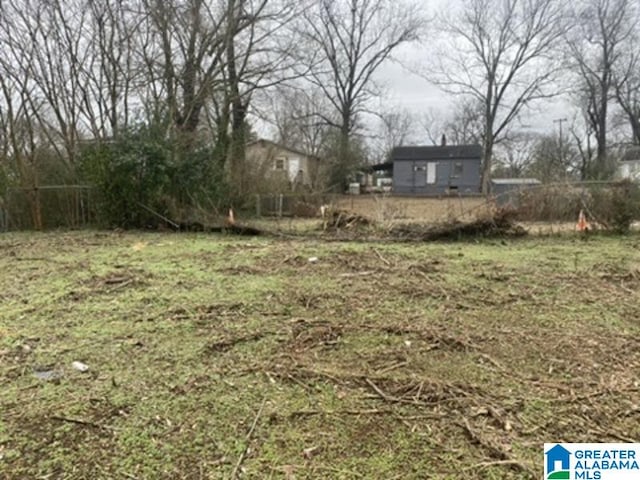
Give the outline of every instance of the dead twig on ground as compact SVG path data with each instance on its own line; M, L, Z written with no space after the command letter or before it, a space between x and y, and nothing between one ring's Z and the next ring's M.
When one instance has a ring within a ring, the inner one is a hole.
M606 430L602 428L595 429L590 429L588 432L597 436L597 438L608 437L614 438L622 442L627 443L637 443L639 439L635 439L623 434L610 430Z
M180 225L163 215L159 213L147 206L139 202L137 202L138 206L139 206L148 212L155 216L159 218L176 229L176 230L180 230Z
M233 470L230 478L234 480L239 477L238 476L240 469L248 451L250 442L258 422L262 414L262 412L266 403L266 398L264 398L258 411L255 416L252 424L250 430L249 430L245 439L245 448L243 449Z
M292 412L288 417L301 417L325 415L329 416L333 415L337 416L342 415L349 416L372 415L392 415L396 413L394 410L386 409L365 409L361 410L304 410Z
M480 469L488 468L494 466L520 466L522 463L515 460L498 460L496 461L488 461L480 462L474 465L464 468L463 471L475 470Z
M259 332L250 334L235 338L222 339L206 347L208 352L224 352L229 350L240 344L257 341L270 334L270 332Z
M443 299L446 301L450 301L450 296L446 290L440 285L436 283L430 278L429 278L427 274L418 270L414 270L414 273L418 274L423 279L432 286L439 289L441 291Z
M394 403L398 403L402 400L401 399L396 397L391 396L382 391L378 386L369 379L365 377L365 381L375 392L378 395L384 400L388 402Z
M460 424L467 434L470 439L489 452L492 457L496 458L505 465L508 465L518 470L527 474L532 478L536 478L535 472L528 466L519 461L511 458L508 452L484 438L472 428L467 418L463 417L463 420Z
M374 248L373 250L376 255L380 258L380 260L388 266L391 266L391 262L382 256L381 252L378 250Z
M375 271L361 271L363 272L346 273L340 274L339 277L344 278L349 278L363 276L368 276L372 275L376 273Z
M379 375L383 375L381 374L387 373L393 370L404 367L404 366L408 365L409 361L404 361L396 363L395 363L385 368L381 369L376 372Z
M51 416L50 419L62 422L75 424L79 425L88 426L102 430L114 430L113 428L104 425L89 421L78 419L60 416Z
M129 279L121 283L117 283L112 287L108 289L108 292L113 292L126 287L132 284L134 280L133 279Z

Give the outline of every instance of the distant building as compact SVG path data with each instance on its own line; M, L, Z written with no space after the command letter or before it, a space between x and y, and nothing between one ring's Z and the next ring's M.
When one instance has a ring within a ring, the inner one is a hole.
M618 166L618 177L622 179L628 179L636 181L640 181L640 147L634 147L626 150L621 159Z
M515 207L519 205L520 194L524 191L541 185L541 183L538 179L532 178L497 178L491 180L491 193L496 198L497 204L503 206L510 205Z
M264 172L265 178L288 183L294 189L299 186L310 187L316 182L320 165L319 158L296 149L291 148L266 139L261 139L249 143L246 148L246 155L247 161L254 169Z
M412 195L435 196L455 194L464 195L476 195L481 193L481 175L482 149L480 145L459 145L455 146L406 146L394 148L391 156L393 168L393 193L399 195Z

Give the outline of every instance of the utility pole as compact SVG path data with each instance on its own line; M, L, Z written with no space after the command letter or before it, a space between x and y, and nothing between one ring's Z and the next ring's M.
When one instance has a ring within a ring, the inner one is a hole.
M563 167L564 165L564 159L563 138L563 132L562 127L563 123L568 121L568 119L566 118L559 118L553 120L554 125L556 122L559 126L559 142L560 156L560 160Z

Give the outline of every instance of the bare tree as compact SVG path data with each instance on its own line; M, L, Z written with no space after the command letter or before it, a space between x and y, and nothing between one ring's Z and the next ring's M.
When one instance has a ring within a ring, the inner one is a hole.
M136 88L146 83L138 68L137 51L138 43L141 32L142 18L137 11L128 8L123 0L108 2L102 2L95 0L86 0L87 17L82 31L85 38L85 44L90 54L86 64L81 66L79 87L82 99L81 110L82 118L94 139L117 137L121 128L127 129L132 115L131 106L136 103Z
M575 161L572 166L575 173L579 176L580 180L587 180L590 175L592 165L596 154L595 153L593 142L593 126L585 111L583 110L574 117L570 126L569 131L571 142L575 147L578 154Z
M483 145L482 192L489 192L494 146L503 139L509 128L526 107L538 99L546 98L557 93L557 86L554 81L559 68L553 61L555 50L565 31L564 15L561 2L557 0L506 0L498 2L491 0L463 0L461 9L441 20L447 51L442 53L437 74L427 76L448 91L468 97L482 105Z
M399 109L380 113L379 116L379 126L375 131L371 142L376 162L383 162L388 160L393 147L406 145L411 143L415 135L414 127L415 123L414 115L406 109Z
M224 22L226 18L226 12L213 9L202 0L190 0L186 2L154 0L143 0L144 14L150 20L147 40L143 45L143 56L148 78L160 83L160 87L156 90L164 98L158 98L156 102L165 104L176 131L184 134L188 137L195 133L200 121L200 115L207 99L220 75L224 45Z
M431 110L424 114L421 121L421 125L426 134L429 141L435 145L442 143L443 137L446 143L455 145L474 144L482 143L483 131L483 112L482 105L472 99L466 99L455 104L449 114L444 114L440 111Z
M297 72L293 69L298 43L290 28L292 22L299 12L301 6L290 0L273 1L261 0L228 0L227 29L225 41L224 96L222 104L224 113L229 116L231 122L228 155L233 182L237 195L242 195L248 189L245 160L245 146L247 139L247 119L251 102L255 96L265 90L296 78L305 72Z
M576 94L583 106L587 120L596 141L595 164L590 167L590 175L598 177L606 174L609 169L607 136L611 100L617 89L624 101L625 82L620 78L616 85L617 72L624 67L625 52L631 47L637 16L636 0L583 0L575 3L573 15L577 27L569 35L567 41L571 54L573 67L579 74L579 82Z
M80 88L81 80L79 73L89 56L82 32L85 12L78 0L63 4L60 0L43 3L30 1L24 2L10 0L0 3L0 16L4 17L0 25L0 42L2 46L0 65L5 75L9 75L25 94L20 99L27 103L29 110L41 133L48 138L50 145L68 165L73 165L79 136L79 128L82 97Z
M555 182L564 181L570 178L573 174L573 166L579 163L578 154L575 147L572 143L560 138L559 134L545 134L537 137L531 146L530 160L524 172L526 175L534 177L543 182Z
M518 178L523 176L530 168L534 160L534 150L539 140L539 136L533 133L525 132L513 132L510 136L501 143L496 150L496 160L493 173L501 176Z
M304 13L304 23L300 32L311 55L306 62L314 67L308 80L320 88L337 114L325 117L324 121L339 132L339 137L335 176L336 183L343 183L352 167L349 151L351 138L360 126L361 115L368 111L368 101L376 95L372 76L400 45L420 39L425 22L423 16L415 5L396 0L318 0Z
M301 150L311 155L320 156L327 147L327 142L330 128L323 119L331 115L331 108L321 90L317 88L301 88L297 86L293 88L279 87L269 100L268 107L270 115L269 121L273 123L275 127L277 141L289 147Z
M6 168L14 179L14 183L25 192L26 198L30 208L32 220L34 227L39 230L43 228L42 208L39 188L40 184L38 162L38 156L39 140L37 136L37 127L34 112L30 107L32 105L29 98L32 94L26 81L18 82L11 76L7 75L5 70L5 75L0 75L0 112L2 116L3 138L3 158Z
M144 0L146 12L151 20L150 35L143 48L146 68L150 77L160 79L158 104L167 105L174 127L186 146L201 131L203 112L212 128L207 132L214 135L222 165L228 162L229 179L235 194L242 196L248 188L246 177L245 148L248 127L247 119L252 101L257 92L274 86L295 75L292 68L295 39L286 31L299 6L291 0L272 1L264 0L223 0L219 2L200 0L178 1Z
M640 55L637 51L633 50L628 52L624 68L620 70L616 78L616 87L615 91L617 101L624 113L631 131L631 140L634 145L640 145Z

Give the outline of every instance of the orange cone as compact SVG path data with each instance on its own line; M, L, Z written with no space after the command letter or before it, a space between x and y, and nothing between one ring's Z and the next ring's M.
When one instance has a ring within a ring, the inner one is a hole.
M577 231L583 232L588 231L590 227L589 226L588 222L586 221L586 217L583 210L580 210L578 220L576 227Z

